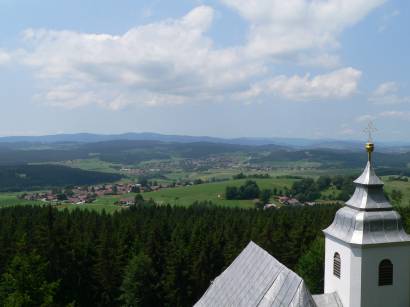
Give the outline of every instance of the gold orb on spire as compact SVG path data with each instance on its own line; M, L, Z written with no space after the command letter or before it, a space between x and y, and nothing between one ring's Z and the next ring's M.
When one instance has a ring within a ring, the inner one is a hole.
M364 130L364 132L368 134L368 140L365 146L366 150L368 154L368 161L371 162L371 156L374 150L374 146L375 147L373 142L372 133L377 131L377 130L374 126L372 121L369 121L368 125Z
M366 143L365 147L367 152L370 153L374 151L374 143L368 143L370 142Z

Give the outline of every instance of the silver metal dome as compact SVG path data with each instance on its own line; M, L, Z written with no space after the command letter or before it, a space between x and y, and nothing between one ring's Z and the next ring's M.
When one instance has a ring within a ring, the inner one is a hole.
M325 235L331 236L349 244L365 245L378 244L393 244L410 242L410 237L403 228L400 215L395 211L384 195L383 187L383 183L375 172L369 160L363 172L354 182L357 185L355 191L344 207L337 211L333 222L328 228L324 230Z

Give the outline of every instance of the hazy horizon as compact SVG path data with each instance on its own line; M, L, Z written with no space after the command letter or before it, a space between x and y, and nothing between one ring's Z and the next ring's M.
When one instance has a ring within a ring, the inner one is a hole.
M313 142L317 141L332 142L363 143L367 141L365 134L361 135L357 138L353 138L344 137L346 138L318 137L300 137L268 136L243 136L231 137L227 136L223 137L216 135L175 134L169 133L161 133L149 131L127 131L116 133L103 133L82 131L84 132L62 133L36 134L24 135L0 135L0 139L15 138L45 137L60 136L92 135L101 136L118 136L130 134L141 135L156 135L166 137L175 137L202 138L206 138L224 140L248 139L251 140L269 140L298 141L309 141ZM390 140L392 139L385 140L376 138L373 142L384 144L410 144L410 141L402 140Z

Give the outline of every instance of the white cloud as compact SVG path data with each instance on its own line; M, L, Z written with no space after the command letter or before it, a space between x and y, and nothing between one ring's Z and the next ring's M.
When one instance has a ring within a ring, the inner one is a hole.
M357 122L365 122L382 119L407 120L406 121L410 120L410 112L405 111L389 110L387 111L379 112L379 113L371 115L370 114L366 114L358 117L356 119Z
M153 16L153 12L151 8L145 8L143 9L141 14L143 18L148 18Z
M397 92L399 87L398 86L395 82L386 82L379 85L374 92L374 95L377 96L383 96Z
M395 18L400 15L400 11L396 9L388 14L385 14L382 18L381 23L378 30L380 31L378 32L383 32L387 29L389 25L391 20L394 18Z
M213 21L215 12L210 6L200 6L178 19L171 19L132 28L122 35L92 34L69 31L54 31L43 29L28 29L22 34L27 47L19 55L20 63L31 67L40 83L41 93L36 97L39 101L55 106L73 108L89 105L97 105L115 110L131 105L151 105L218 102L234 99L249 102L254 98L262 98L267 102L275 95L287 100L304 101L344 99L356 93L361 72L353 68L348 67L312 76L308 74L288 76L272 74L274 63L286 60L299 65L334 69L341 66L341 60L332 48L338 45L337 36L346 28L356 23L385 0L349 0L327 1L293 0L286 1L272 0L222 0L238 11L250 23L249 38L245 45L228 48L217 48L207 33Z
M368 114L364 114L366 115L362 115L356 118L356 121L360 123L372 121L376 119L376 116Z
M222 2L238 11L241 16L251 23L247 49L249 53L256 56L267 55L278 55L312 49L333 49L339 47L338 36L342 31L358 22L374 9L383 4L386 0L339 0L335 1L281 0L221 0Z
M397 111L394 110L390 111L381 112L378 117L385 118L389 118L406 120L410 120L410 112Z
M304 66L316 67L333 68L339 67L341 64L341 60L339 56L334 54L324 53L302 53L296 57L296 60L299 65Z
M0 65L7 63L11 60L11 56L6 52L0 49Z
M352 136L356 134L356 131L354 129L350 128L344 128L339 131L339 135L346 136Z
M381 84L377 87L369 97L369 101L378 104L393 104L406 103L410 103L410 96L403 96L399 95L399 89L400 89L399 85L395 82L390 81Z
M211 40L204 35L212 21L214 12L210 7L200 6L190 12L180 20L170 20L133 28L123 35L117 36L102 34L86 34L68 31L26 30L23 37L33 48L27 51L23 57L23 63L33 68L43 83L45 94L40 98L53 105L76 107L93 103L113 109L117 109L130 104L156 105L161 104L176 104L207 100L218 101L238 88L245 87L248 79L264 71L264 67L258 63L248 61L242 57L239 51L233 48L219 50L214 48Z
M272 93L283 97L290 100L299 101L306 101L330 99L341 99L351 96L356 93L359 80L361 76L361 72L350 67L337 70L330 73L311 77L309 75L301 76L296 75L291 77L284 76L284 75L275 77L269 80L255 84L247 91L241 94L243 99L250 99Z

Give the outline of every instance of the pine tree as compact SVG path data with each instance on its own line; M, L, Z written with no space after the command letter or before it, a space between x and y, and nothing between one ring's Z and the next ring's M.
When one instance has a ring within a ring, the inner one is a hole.
M46 278L47 263L40 256L33 252L26 255L24 254L14 256L14 257L1 278L0 285L0 301L3 302L3 306L52 306L54 299L54 295L59 284L59 282L48 282Z
M308 251L302 256L300 258L296 267L296 272L303 278L311 292L314 294L323 293L324 271L324 239L322 236L318 236L313 242L310 247Z
M156 302L156 275L152 265L152 261L145 253L141 252L132 258L126 268L121 288L122 293L120 297L121 302L127 307L146 306L154 306Z

